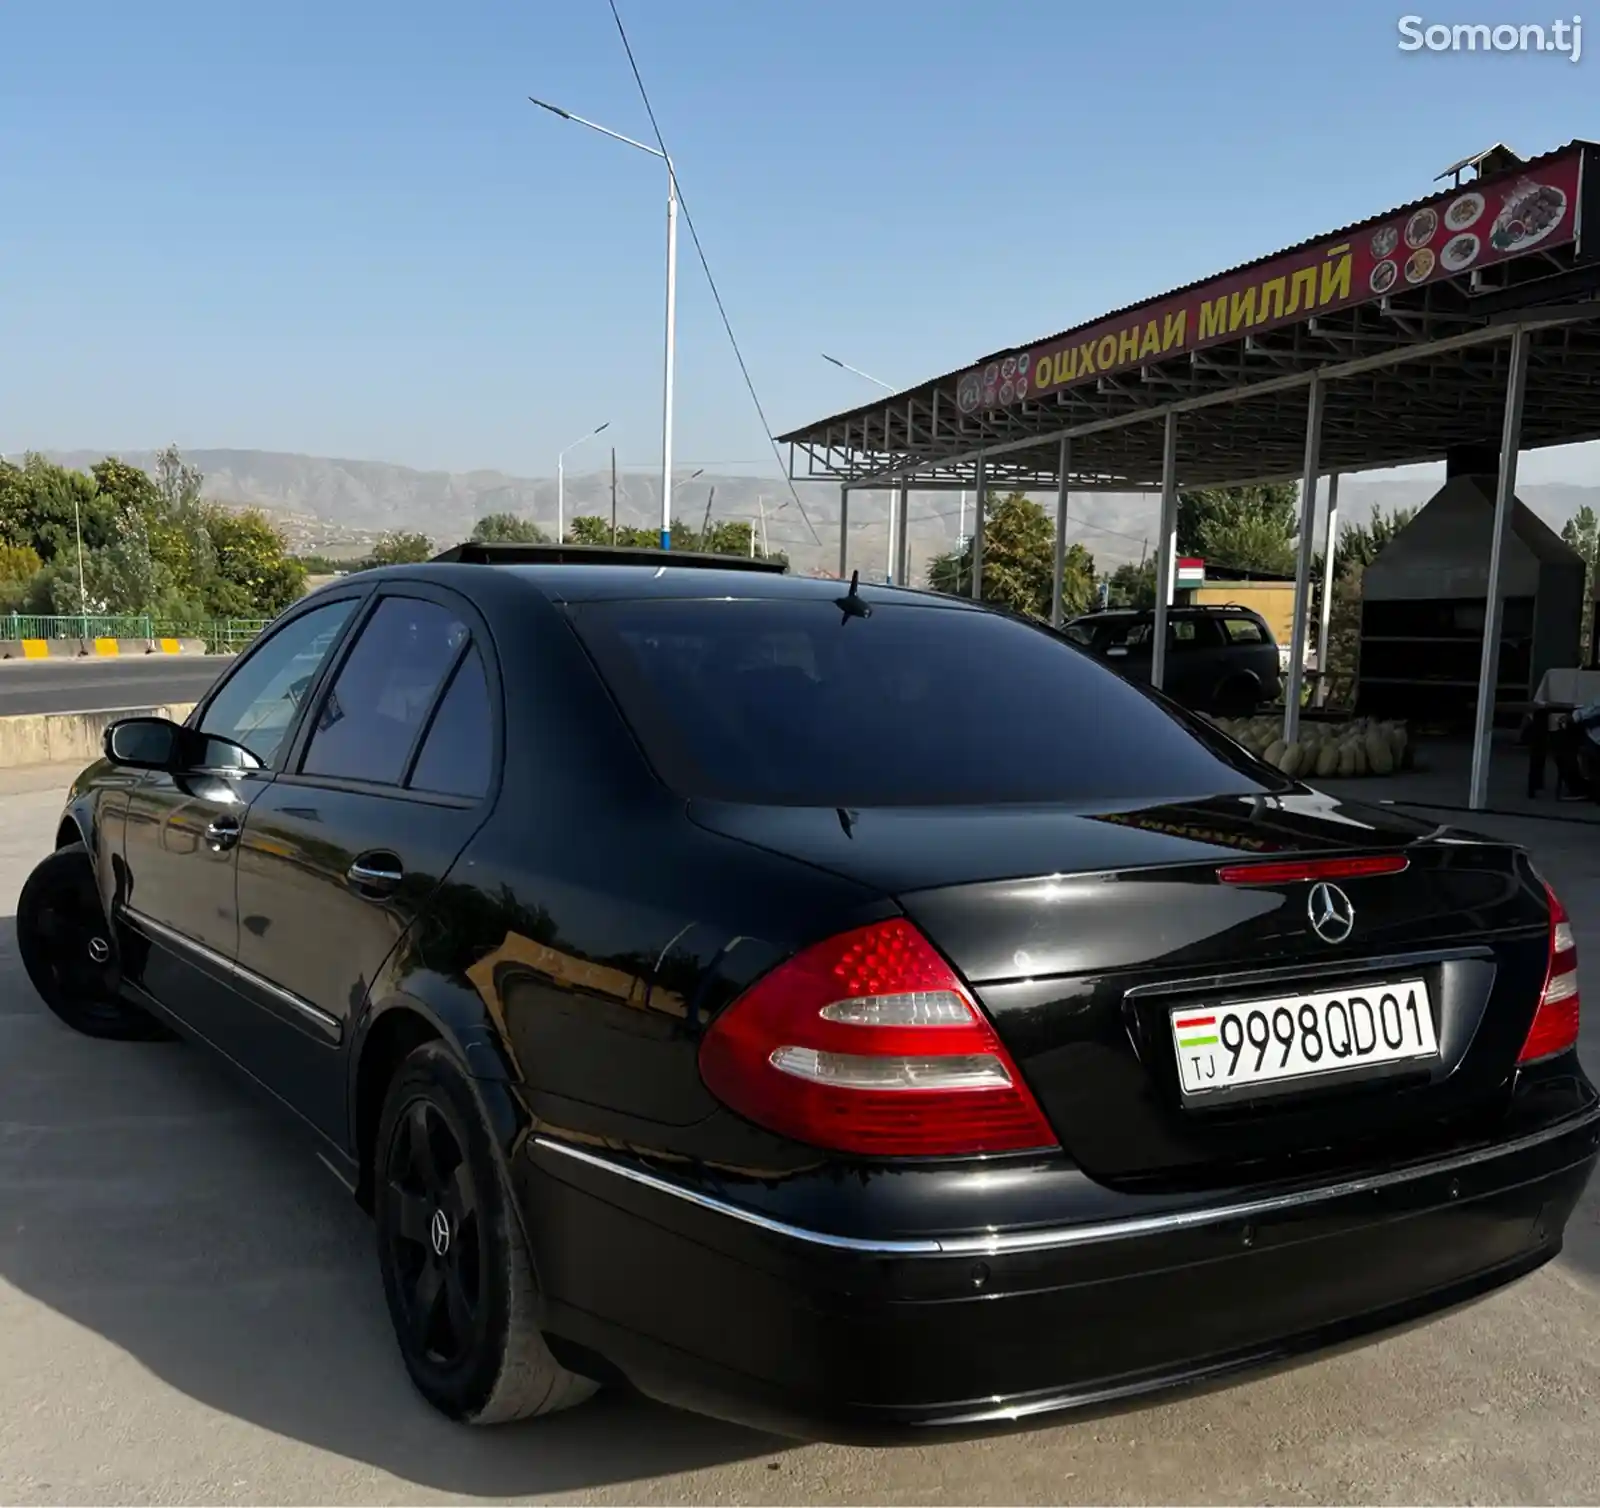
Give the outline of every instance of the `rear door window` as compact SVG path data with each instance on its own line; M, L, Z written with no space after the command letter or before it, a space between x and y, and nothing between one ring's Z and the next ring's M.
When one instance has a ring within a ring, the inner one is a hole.
M846 622L830 600L625 601L582 604L571 610L573 620L662 778L685 794L759 803L836 806L1020 803L1256 792L1273 777L1229 743L1145 694L1061 639L1009 617L950 608L889 604Z
M1232 643L1243 644L1265 644L1266 638L1260 625L1253 620L1244 618L1228 618L1223 620L1223 626L1228 638Z
M301 768L304 773L398 785L421 727L446 676L450 673L468 636L467 626L457 615L430 600L390 596L379 603L336 675L317 715L315 729Z

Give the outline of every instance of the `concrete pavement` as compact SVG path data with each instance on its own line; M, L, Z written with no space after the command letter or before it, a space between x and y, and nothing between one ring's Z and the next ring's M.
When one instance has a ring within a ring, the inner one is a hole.
M0 716L34 713L96 711L196 702L232 660L232 656L151 656L139 657L0 661Z
M67 770L0 771L0 1429L0 1502L370 1503L514 1499L583 1503L774 1502L1593 1502L1600 1473L1600 1203L1591 1191L1558 1263L1470 1309L1374 1345L1226 1389L1120 1415L980 1441L892 1451L796 1446L614 1395L552 1420L480 1433L448 1425L414 1398L387 1331L366 1222L286 1125L190 1046L99 1044L69 1034L42 1010L15 957L16 892L53 833ZM1576 916L1586 984L1600 991L1600 856L1587 829L1528 822L1521 831ZM1590 1008L1584 1042L1589 1064L1600 1064L1600 1010Z

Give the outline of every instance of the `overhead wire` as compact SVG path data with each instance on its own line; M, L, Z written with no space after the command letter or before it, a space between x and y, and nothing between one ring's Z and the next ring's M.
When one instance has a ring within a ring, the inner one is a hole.
M681 212L746 386L793 502L818 545L822 540L804 507L767 418L700 239L670 156L617 5L617 0L607 0L657 143L673 180Z

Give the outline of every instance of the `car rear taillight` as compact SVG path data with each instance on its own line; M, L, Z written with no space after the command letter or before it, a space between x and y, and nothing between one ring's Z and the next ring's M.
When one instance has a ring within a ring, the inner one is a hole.
M1570 919L1559 899L1546 883L1550 913L1549 952L1546 976L1537 1010L1518 1059L1518 1064L1526 1064L1569 1049L1576 1043L1579 1031L1580 1001L1576 945Z
M1054 1147L1057 1140L992 1027L954 972L916 927L901 918L842 933L802 951L756 982L715 1020L702 1043L698 1059L704 1082L721 1103L762 1127L809 1145L866 1156L945 1156Z

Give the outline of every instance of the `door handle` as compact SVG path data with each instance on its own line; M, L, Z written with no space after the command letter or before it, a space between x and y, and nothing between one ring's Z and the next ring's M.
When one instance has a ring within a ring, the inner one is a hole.
M237 819L229 817L220 817L210 821L205 830L205 838L208 846L215 852L224 852L235 846L241 835L241 827Z
M357 859L348 869L347 878L353 886L359 890L386 893L398 887L404 879L404 873L397 860L388 855Z

